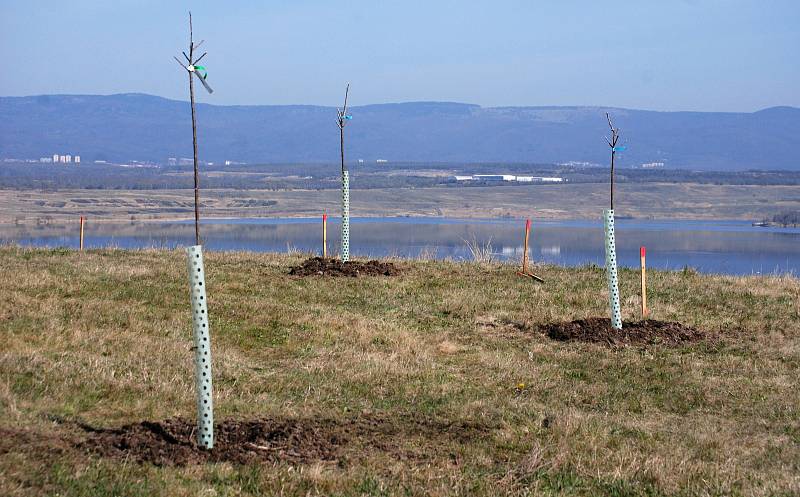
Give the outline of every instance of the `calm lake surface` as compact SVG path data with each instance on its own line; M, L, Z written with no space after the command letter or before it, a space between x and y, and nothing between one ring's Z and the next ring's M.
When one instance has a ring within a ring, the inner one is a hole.
M648 268L679 269L689 266L705 273L740 274L770 274L797 273L800 268L800 229L752 227L748 221L658 221L621 219L616 222L616 237L619 263L624 266L639 267L639 246L646 245ZM524 220L466 220L435 218L353 218L351 222L351 253L355 256L381 257L389 256L468 260L472 258L467 242L475 241L481 246L489 244L497 260L520 260L523 250ZM321 253L321 219L286 218L282 219L233 219L204 221L201 230L207 250L240 250L274 252L293 250ZM602 220L592 221L533 221L530 251L533 261L567 265L604 264L604 238ZM93 223L89 219L85 232L85 245L89 248L117 247L122 248L172 248L194 244L193 221L167 222ZM78 245L78 222L68 225L22 226L0 225L0 240L25 246L74 247ZM338 254L340 239L339 219L328 219L328 254Z

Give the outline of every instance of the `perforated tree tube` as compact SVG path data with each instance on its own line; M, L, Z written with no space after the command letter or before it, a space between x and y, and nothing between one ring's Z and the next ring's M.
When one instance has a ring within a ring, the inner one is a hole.
M615 245L614 222L614 211L607 208L604 212L605 241L606 249L606 267L609 295L609 302L611 314L611 323L613 328L621 330L622 326L620 301L618 285L617 262Z
M343 262L349 261L350 243L350 204L349 171L345 169L343 172L342 195L342 223L341 228L342 232L341 241L342 245L341 250L341 258Z
M198 418L197 439L199 446L212 450L214 441L211 355L209 325L205 284L202 246L197 245L187 248L189 281L191 290L191 302L193 321L193 332L195 371L195 380L197 399L197 414Z

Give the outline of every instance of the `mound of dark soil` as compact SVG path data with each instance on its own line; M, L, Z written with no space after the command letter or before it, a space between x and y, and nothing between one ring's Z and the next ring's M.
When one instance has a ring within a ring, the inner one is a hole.
M103 456L115 459L128 459L155 464L159 466L170 465L180 466L208 462L220 462L225 461L242 464L255 461L282 461L299 462L335 460L339 448L347 440L348 432L330 422L303 423L299 421L254 420L244 421L226 421L216 425L213 451L205 450L197 445L195 434L196 422L179 418L158 422L143 422L124 426L118 429L94 430L80 447Z
M689 342L696 342L709 338L708 335L694 328L675 322L668 322L656 320L644 320L636 322L623 322L622 330L616 330L612 328L610 318L589 318L567 322L550 323L539 326L538 330L554 340L567 342L574 341L606 344L612 346L639 345L659 345L676 346Z
M343 262L339 259L315 257L306 260L300 266L292 267L289 274L299 276L312 276L316 275L356 277L361 276L395 276L399 274L398 268L392 263L373 260L366 262L353 261Z
M83 427L89 435L76 445L80 449L109 458L151 463L160 466L180 466L210 462L230 462L236 464L280 461L294 463L307 463L317 461L339 461L348 459L347 453L358 456L371 449L391 453L398 459L424 458L427 451L422 445L461 442L486 435L489 427L464 422L442 423L413 418L395 420L368 416L340 420L315 418L281 419L230 420L216 424L213 450L200 449L195 440L196 422L179 418L156 422L143 422L106 430ZM419 440L420 453L410 453L400 445L410 440Z

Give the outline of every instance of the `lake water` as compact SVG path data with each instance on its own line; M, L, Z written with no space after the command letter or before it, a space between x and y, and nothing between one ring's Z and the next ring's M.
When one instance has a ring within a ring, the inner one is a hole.
M657 221L620 219L616 224L618 259L622 266L639 267L639 246L646 245L648 268L679 269L689 266L705 273L752 274L797 273L800 268L800 229L752 227L747 221ZM381 257L385 256L471 259L468 243L490 244L496 260L521 260L523 249L524 220L466 220L435 218L356 218L351 220L351 255L356 256ZM321 253L321 219L282 219L237 219L204 221L201 230L206 250L239 250L277 252L292 250ZM530 254L533 261L567 265L604 264L604 238L602 220L592 221L533 221ZM85 245L89 248L113 247L126 248L162 247L169 248L192 245L194 241L193 222L134 222L121 224L93 223L89 219L85 232ZM9 225L0 226L0 240L27 246L76 247L78 243L78 225L17 226ZM337 219L328 219L328 254L338 254L340 226Z

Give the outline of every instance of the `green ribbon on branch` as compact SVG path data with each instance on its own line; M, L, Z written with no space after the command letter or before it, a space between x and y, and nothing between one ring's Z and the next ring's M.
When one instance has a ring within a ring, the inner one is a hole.
M205 67L200 65L196 65L194 66L193 66L196 71L202 71L202 73L200 74L203 79L207 79L207 72Z

